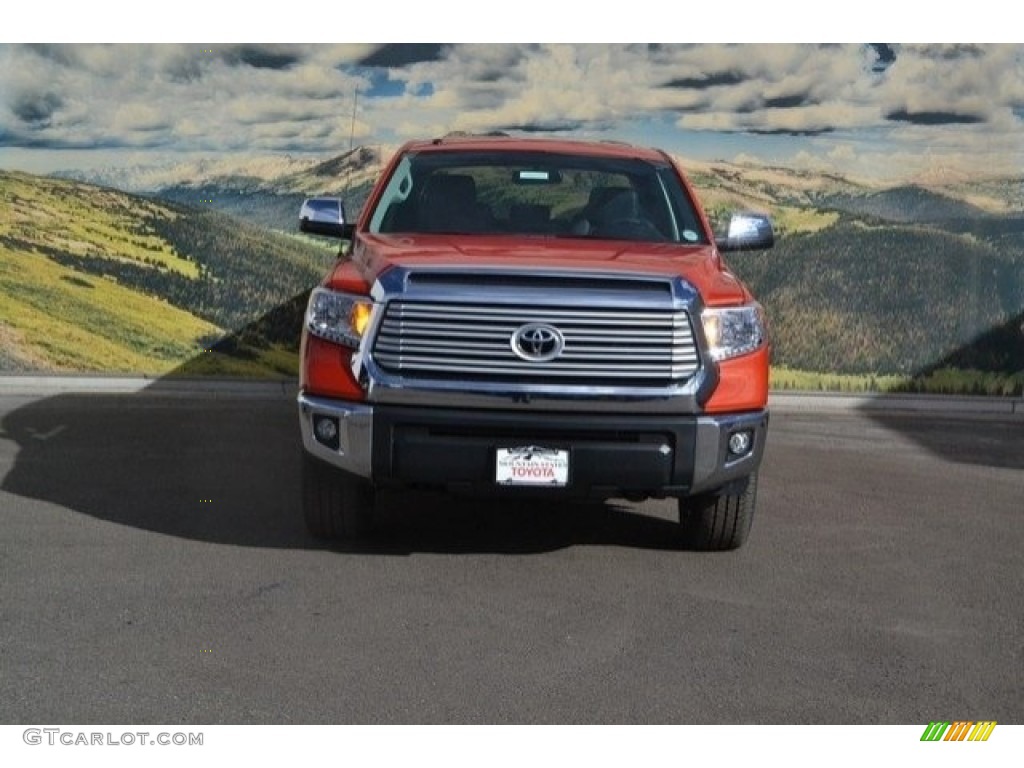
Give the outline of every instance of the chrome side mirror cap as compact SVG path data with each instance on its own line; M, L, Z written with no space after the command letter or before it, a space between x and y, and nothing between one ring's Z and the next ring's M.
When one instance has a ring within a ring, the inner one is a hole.
M343 201L336 197L313 197L305 200L301 207L299 217L299 227L302 232L346 239L351 238L354 226L347 223Z
M726 236L716 238L716 245L722 252L770 249L774 244L774 230L769 216L760 213L750 212L738 212L731 215Z

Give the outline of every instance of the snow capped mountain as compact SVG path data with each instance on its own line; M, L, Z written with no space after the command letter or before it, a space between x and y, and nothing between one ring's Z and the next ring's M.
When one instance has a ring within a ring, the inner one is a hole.
M78 180L132 192L156 193L169 188L220 187L233 190L282 194L320 194L358 185L370 181L394 148L377 145L360 147L336 156L255 155L251 156L229 155L193 158L150 165L108 166L94 169L58 171L53 176Z

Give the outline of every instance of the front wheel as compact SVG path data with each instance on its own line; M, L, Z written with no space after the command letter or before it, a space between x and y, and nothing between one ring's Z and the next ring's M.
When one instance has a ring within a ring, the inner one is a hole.
M318 539L332 540L353 539L365 534L371 526L375 505L375 491L369 483L313 458L308 455L303 455L303 503L306 526L310 534Z
M757 476L755 472L730 486L727 493L717 494L706 494L679 499L680 521L684 542L695 549L703 551L720 551L733 550L741 547L749 535L756 503Z

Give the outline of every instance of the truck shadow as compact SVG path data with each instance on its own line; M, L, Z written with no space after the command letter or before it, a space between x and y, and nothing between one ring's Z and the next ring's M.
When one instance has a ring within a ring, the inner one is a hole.
M302 519L300 477L301 446L292 396L250 397L161 393L159 386L138 394L63 394L31 402L3 416L0 439L14 442L17 454L0 487L2 492L83 514L103 521L197 541L252 547L323 549L329 547L307 536ZM573 505L516 501L487 502L426 494L405 494L386 503L376 532L364 541L333 548L351 554L408 554L416 552L539 553L581 544L660 548L673 546L675 525L613 504Z
M356 545L346 544L335 546L338 551L359 551L383 554L409 554L417 552L530 554L578 546L618 546L641 549L662 550L684 549L676 522L639 512L623 502L559 502L534 500L475 499L422 491L402 494L383 493L373 529L367 537Z
M974 417L978 428L969 434L949 428L951 416L933 413L913 413L898 410L899 400L923 389L923 382L939 372L951 370L974 371L1005 375L1015 372L1024 373L1024 311L913 374L908 383L907 392L878 396L875 402L859 410L880 426L909 438L932 453L949 461L1005 468L1024 469L1024 395L1021 382L1007 384L1008 393L1016 400L1016 414L1010 415L1011 398L994 396L992 400L1005 407L1005 416L990 413ZM1006 446L1018 446L1018 450L1006 450Z
M906 437L932 454L951 462L999 468L1024 470L1024 419L1019 416L1006 420L989 415L983 416L945 415L930 413L916 413L893 411L881 411L874 407L862 411L875 423L889 431ZM969 432L963 429L964 418L970 419L973 427Z

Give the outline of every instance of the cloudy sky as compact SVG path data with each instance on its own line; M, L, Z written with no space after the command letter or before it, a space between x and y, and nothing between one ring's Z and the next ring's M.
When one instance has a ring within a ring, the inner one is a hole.
M634 141L701 159L746 159L888 179L943 174L1024 174L1024 45L777 44L259 44L0 44L0 166L41 172L64 168L171 161L200 154L339 153L354 143L390 144L454 130L569 134Z

